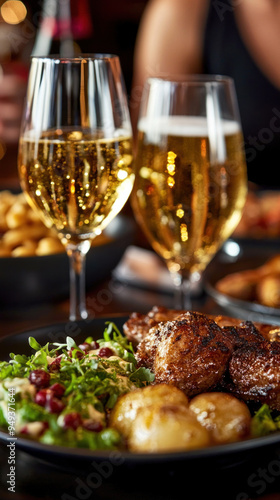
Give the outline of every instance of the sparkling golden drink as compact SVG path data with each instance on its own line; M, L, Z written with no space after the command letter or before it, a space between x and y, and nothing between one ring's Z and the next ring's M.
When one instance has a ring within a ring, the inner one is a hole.
M132 201L137 219L154 249L166 260L170 270L178 272L180 268L184 274L203 271L224 241L230 236L239 222L247 193L246 168L242 145L242 136L238 124L232 121L222 121L223 134L207 133L206 119L195 117L191 118L171 116L150 125L147 118L143 118L139 124L138 150L136 158L136 177Z
M94 137L79 130L56 130L43 134L37 141L30 135L22 138L20 142L19 155L19 171L22 187L29 199L30 204L40 215L48 227L55 226L61 237L66 237L69 242L77 242L100 233L116 215L121 209L130 195L134 179L132 168L132 141L131 137L120 136L112 139L106 139Z

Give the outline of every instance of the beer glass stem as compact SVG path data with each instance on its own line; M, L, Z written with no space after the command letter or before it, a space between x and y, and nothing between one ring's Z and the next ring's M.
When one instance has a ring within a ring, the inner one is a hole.
M90 247L90 242L86 240L76 246L71 244L66 247L70 265L70 309L69 318L71 322L79 319L85 319L89 316L86 307L86 290L85 273L86 255Z
M171 273L173 279L174 287L174 308L180 310L192 310L191 291L191 279L184 279L180 273Z

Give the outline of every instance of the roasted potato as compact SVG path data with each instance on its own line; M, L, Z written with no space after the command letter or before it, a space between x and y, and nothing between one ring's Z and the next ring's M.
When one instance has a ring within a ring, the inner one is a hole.
M64 247L60 240L56 237L50 236L46 236L39 241L37 247L35 251L36 255L48 255L58 253L64 251Z
M196 417L199 423L209 431L211 435L213 443L218 444L228 443L232 442L239 441L249 436L250 432L251 417L250 412L246 404L230 394L224 393L214 392L212 393L203 393L194 397L190 403L189 409Z
M30 256L34 255L36 249L37 243L37 242L27 239L22 245L18 246L12 250L11 251L11 255L14 257L21 257Z
M280 274L280 254L277 254L266 261L263 265L258 268L259 275L261 276L265 276L273 274Z
M0 240L0 257L9 257L11 256L11 252L9 248L7 248Z
M153 405L153 406L165 404L188 406L189 401L186 395L179 389L174 386L166 384L157 384L138 389L121 396L118 400L112 411L110 418L110 425L118 430L125 438L129 435L132 423L135 419L138 412L142 407Z
M137 413L136 418L133 420L128 438L128 447L131 452L169 452L196 449L209 446L211 442L210 434L206 428L202 426L191 411L186 406L164 403L160 405L151 405L142 407Z
M241 300L254 300L255 295L255 291L258 278L258 272L253 270L249 270L247 271L243 271L230 274L220 279L216 284L216 288L219 292Z
M3 236L2 240L5 245L12 250L18 246L22 245L26 239L32 239L37 241L44 237L46 233L46 228L42 225L31 225L27 223L20 226L16 228L8 230Z
M280 274L272 274L263 277L257 285L256 291L257 301L262 304L269 307L276 308L280 308Z
M17 228L26 223L28 218L27 215L27 208L26 204L21 202L17 200L9 209L6 214L6 220L7 226L9 229L13 229Z

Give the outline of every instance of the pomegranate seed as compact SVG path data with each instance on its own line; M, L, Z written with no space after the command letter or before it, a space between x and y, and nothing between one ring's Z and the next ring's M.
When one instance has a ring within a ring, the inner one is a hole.
M71 428L75 430L80 426L82 425L82 419L79 413L75 412L71 412L73 413L66 414L64 417L64 427L67 428Z
M38 391L35 397L35 402L41 406L45 407L50 413L60 413L65 407L64 403L57 397L58 393L61 398L65 390L63 385L58 383L57 384L53 384L53 386L57 392L53 391L51 388L47 389L42 389ZM63 393L62 392L63 389Z
M108 393L103 393L97 396L98 400L102 401L103 400L107 398L108 398L109 394L108 396Z
M41 423L43 424L42 430L40 434L41 436L49 427L49 423L45 421Z
M40 422L40 427L36 429L36 436L41 436L49 427L49 426L48 422L44 421ZM31 431L32 423L30 423L31 425L29 429L28 424L21 428L20 433L23 434L29 435L33 434L32 429Z
M50 393L50 390L48 389L42 389L38 391L35 396L35 403L36 403L41 406L45 406L48 398L48 393Z
M48 387L50 382L50 377L49 373L41 369L37 369L35 370L34 370L30 373L29 378L30 382L36 386L37 388L41 388Z
M61 355L57 357L49 364L48 368L50 372L56 372L60 370L60 365L62 357Z
M64 403L60 400L58 398L52 397L47 401L46 405L46 409L51 413L61 413L61 412L65 407Z
M75 358L80 359L84 356L84 353L80 352L81 351L76 351L75 356ZM68 351L69 358L70 357L72 357L72 352L77 348L72 347L70 351Z
M114 353L111 348L105 347L101 347L103 348L100 348L98 355L100 357L105 357L107 358L115 354Z
M86 430L96 432L100 432L103 428L103 424L102 426L101 422L89 420L90 421L84 421L83 426Z
M64 385L59 383L56 383L49 387L55 397L61 398L63 395L65 391L65 387Z
M85 342L81 344L80 343L79 347L81 350L86 352L90 350L91 349L91 345L89 343Z
M26 425L20 429L20 433L23 434L24 434L28 435L29 433L27 425Z
M92 341L90 345L90 348L93 350L95 350L99 348L100 347L98 343L99 342L93 341Z

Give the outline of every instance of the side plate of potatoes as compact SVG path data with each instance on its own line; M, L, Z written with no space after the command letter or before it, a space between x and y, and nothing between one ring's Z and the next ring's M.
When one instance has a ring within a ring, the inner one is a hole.
M227 257L226 252L222 249L219 253L213 260L206 273L206 290L215 300L219 304L233 312L234 309L238 310L249 311L256 314L270 316L273 323L280 315L280 240L271 242L264 240L260 241L252 240L246 242L239 242L240 249L240 253L237 259L230 261Z

